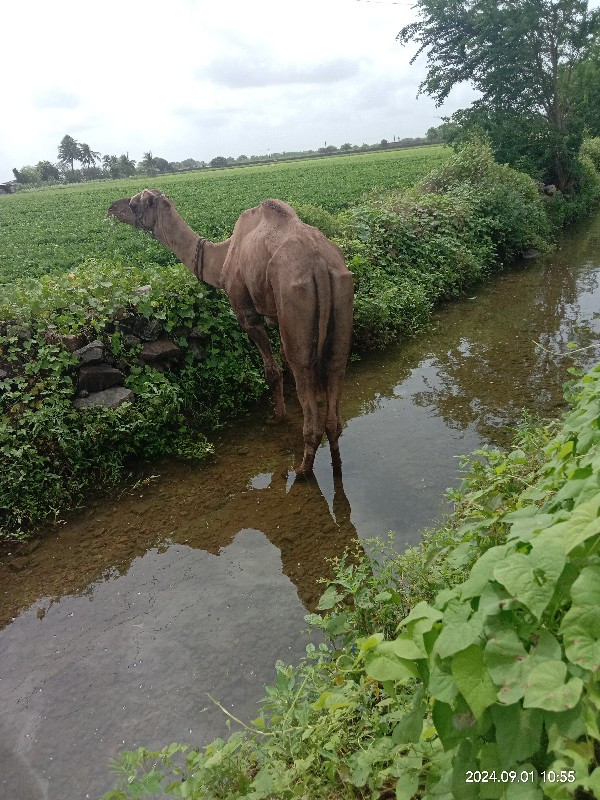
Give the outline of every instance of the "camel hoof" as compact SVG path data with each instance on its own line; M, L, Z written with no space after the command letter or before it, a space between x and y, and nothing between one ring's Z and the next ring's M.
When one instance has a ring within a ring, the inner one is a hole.
M297 476L308 476L313 474L314 457L308 460L304 459L301 464L299 468L295 470Z

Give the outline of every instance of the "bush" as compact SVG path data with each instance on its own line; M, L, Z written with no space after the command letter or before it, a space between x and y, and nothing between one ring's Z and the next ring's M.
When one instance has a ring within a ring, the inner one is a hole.
M585 139L581 148L581 155L591 160L596 170L600 173L600 137Z
M302 204L293 204L296 212L302 221L321 230L324 235L331 239L337 237L340 232L339 222L333 214L318 205L306 203Z
M461 197L471 202L474 213L481 221L494 246L494 257L505 263L531 248L548 253L553 231L545 207L544 198L540 195L536 183L528 175L494 161L490 145L484 140L473 139L469 141L449 162L431 174L421 185L423 191L431 190Z
M213 450L197 426L212 427L225 417L237 413L265 390L256 352L239 327L225 297L195 281L184 267L167 268L154 265L126 269L121 263L88 262L70 273L12 285L0 301L0 317L13 322L0 323L0 425L0 536L11 538L25 535L28 528L66 505L79 501L86 487L116 482L128 457L151 458L164 454L198 458ZM126 386L133 391L135 400L114 410L105 408L75 410L72 403L76 392L76 360L65 348L62 337L81 335L84 341L99 339L115 364L126 374ZM124 346L123 332L127 320L151 321L183 350L181 368L163 373L138 361L138 349ZM190 332L202 337L201 347L190 347ZM135 293L142 284L151 286L150 295Z

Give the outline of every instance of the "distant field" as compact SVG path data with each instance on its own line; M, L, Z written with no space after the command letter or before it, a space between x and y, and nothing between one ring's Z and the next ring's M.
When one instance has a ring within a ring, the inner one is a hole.
M181 214L196 231L209 238L222 239L229 235L240 213L269 197L279 198L293 204L312 203L334 213L358 201L363 194L372 189L410 186L448 157L449 151L442 146L378 152L356 155L171 175L154 178L140 177L124 180L88 183L0 196L0 285L21 278L68 270L90 257L121 259L126 263L150 261L167 264L174 262L174 256L161 245L146 235L122 225L110 224L106 219L106 210L114 200L134 194L144 188L158 188L170 196Z

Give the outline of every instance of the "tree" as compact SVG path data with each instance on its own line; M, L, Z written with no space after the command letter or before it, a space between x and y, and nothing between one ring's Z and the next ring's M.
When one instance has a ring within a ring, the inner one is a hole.
M471 105L479 122L485 119L494 123L510 117L517 121L520 116L544 125L551 152L551 163L547 165L548 176L562 189L569 188L572 180L575 157L581 143L583 124L575 113L570 94L574 73L587 58L600 29L600 10L589 11L585 0L487 0L417 0L420 20L404 27L397 36L400 43L417 42L418 49L411 62L426 51L428 71L419 91L432 95L438 106L446 99L454 85L468 80L482 96Z
M118 178L120 173L119 166L119 161L116 155L107 155L102 156L102 166L103 170L109 174L111 178Z
M227 158L221 156L213 158L210 162L209 161L211 167L225 167L228 165Z
M571 90L572 100L576 112L583 122L585 134L591 137L600 137L600 43L594 50L590 58L577 66L574 72Z
M66 134L60 142L58 153L58 158L59 162L65 165L70 165L72 174L74 175L74 160L81 161L81 153L80 146L72 136Z
M170 163L166 159L159 157L153 157L153 167L157 172L162 173L169 172L173 171Z
M60 180L60 173L57 167L49 161L41 161L36 165L36 169L39 174L42 181L56 181Z
M17 183L21 184L25 184L29 182L29 176L16 168L12 168L13 175Z
M81 143L78 145L79 149L79 159L83 167L90 167L95 166L96 161L100 159L100 153L91 150L88 144Z
M120 176L125 177L133 176L135 174L136 166L136 162L129 158L128 154L122 154L118 160L118 168Z

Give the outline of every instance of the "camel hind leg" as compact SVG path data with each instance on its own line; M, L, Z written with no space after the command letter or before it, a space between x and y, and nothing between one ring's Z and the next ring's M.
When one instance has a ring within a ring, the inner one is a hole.
M341 472L341 458L339 448L339 439L343 426L339 408L341 397L343 381L351 345L353 314L353 278L349 275L339 276L332 288L333 328L328 345L327 361L325 371L325 387L327 403L325 430L330 446L332 465L335 473Z
M325 426L325 432L329 442L331 457L331 462L335 473L341 471L341 458L339 448L339 440L342 430L342 422L339 410L343 377L343 373L340 375L329 375L326 389L327 407Z
M323 437L324 427L320 419L317 402L318 388L315 372L312 366L307 367L291 364L292 370L294 374L297 394L303 411L303 428L304 450L302 463L296 472L300 475L305 475L312 472L316 451L320 444Z

